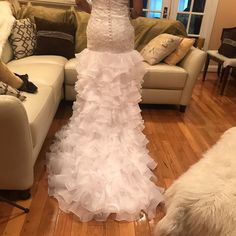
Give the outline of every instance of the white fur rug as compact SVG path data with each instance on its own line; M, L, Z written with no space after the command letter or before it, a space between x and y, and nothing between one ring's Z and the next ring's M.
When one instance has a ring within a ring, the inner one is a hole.
M165 194L166 202L166 215L157 225L155 231L155 236L236 236L236 126L226 131L215 145L208 151L204 154L203 158L172 184Z
M4 46L4 45L8 38L11 32L12 27L15 20L15 19L12 15L11 6L10 8L10 3L6 1L0 1L0 58L2 54L2 50Z

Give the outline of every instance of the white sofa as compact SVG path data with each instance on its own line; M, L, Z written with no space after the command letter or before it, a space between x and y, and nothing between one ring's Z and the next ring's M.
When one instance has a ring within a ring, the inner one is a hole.
M60 102L63 96L64 68L67 59L60 56L33 56L17 60L12 60L12 52L8 43L3 52L3 61L7 62L8 67L14 72L21 74L28 74L31 81L36 84L38 88L38 92L34 94L25 93L26 97L26 101L22 102L16 98L11 96L0 96L0 150L0 189L8 189L27 190L32 186L34 177L34 165L42 146Z
M32 56L25 58L16 60L12 60L12 50L7 42L3 52L2 59L13 72L20 74L28 74L30 80L38 86L38 94L26 94L27 100L21 103L16 97L6 96L0 96L0 177L0 189L7 189L24 190L28 189L32 186L34 178L34 165L44 141L56 111L60 102L63 97L63 82L65 86L65 100L75 100L74 84L76 80L75 59L68 60L60 56L52 56L48 55L42 56ZM143 103L166 104L177 104L184 111L190 100L195 82L204 62L206 54L202 51L193 47L188 54L178 66L170 66L162 64L151 66L145 63L148 71L145 77L142 92Z

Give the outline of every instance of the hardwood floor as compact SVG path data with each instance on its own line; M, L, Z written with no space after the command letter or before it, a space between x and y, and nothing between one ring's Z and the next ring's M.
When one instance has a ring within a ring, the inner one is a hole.
M199 79L195 87L191 102L185 113L180 113L175 107L169 106L152 106L142 105L142 115L145 122L145 133L150 141L148 145L151 155L159 164L157 168L154 172L158 178L158 185L166 188L191 165L199 160L204 152L215 143L222 133L229 128L236 125L236 80L231 81L226 91L225 96L218 95L217 91L216 74L208 72L207 79L204 83ZM43 236L41 235L56 236L148 236L153 235L153 229L156 222L165 214L162 206L158 207L156 218L150 221L143 214L139 221L130 223L124 222L117 222L111 219L104 223L94 221L87 223L81 223L73 214L66 214L59 210L57 203L53 198L49 198L47 192L47 176L45 168L45 155L53 139L55 132L61 128L68 120L71 115L71 104L62 102L41 151L35 167L35 182L32 188L32 198L25 201L20 201L17 203L30 208L29 214L24 214L18 209L0 201L0 235Z

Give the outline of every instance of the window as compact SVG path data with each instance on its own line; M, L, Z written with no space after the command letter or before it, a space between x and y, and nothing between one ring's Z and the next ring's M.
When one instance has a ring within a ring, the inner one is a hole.
M162 0L144 0L144 16L154 18L161 18L162 14L162 10L163 6Z
M177 14L176 19L180 21L185 25L187 32L189 36L199 36L202 22L204 14L206 0L179 0Z

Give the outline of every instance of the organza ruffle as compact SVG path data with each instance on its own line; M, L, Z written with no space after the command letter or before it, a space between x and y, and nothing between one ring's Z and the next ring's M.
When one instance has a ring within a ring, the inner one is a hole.
M66 212L72 212L85 222L93 219L105 221L111 213L116 213L116 220L123 220L132 221L138 219L141 211L145 211L150 218L154 218L156 211L156 206L163 200L161 190L150 179L155 177L150 169L156 168L156 163L149 157L146 145L148 141L142 132L144 125L138 104L141 99L140 90L143 77L145 73L142 62L142 58L137 51L116 54L92 51L86 48L82 53L76 55L78 59L78 64L76 68L78 72L78 80L75 86L77 98L73 105L73 114L68 124L56 134L56 141L51 147L47 164L49 176L49 194L58 200L60 208Z

